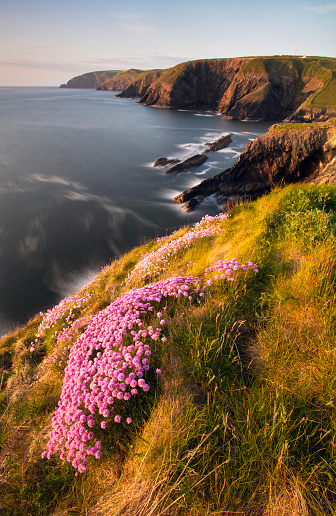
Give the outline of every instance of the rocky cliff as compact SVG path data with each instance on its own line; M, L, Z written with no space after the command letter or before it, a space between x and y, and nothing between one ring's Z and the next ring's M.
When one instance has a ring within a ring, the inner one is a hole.
M237 119L269 119L312 120L326 120L332 116L336 116L336 58L272 57L217 59L190 61L162 71L158 75L152 74L146 75L146 82L134 82L119 95L123 97L140 97L139 103L168 108L191 108L212 109L220 111L225 117Z
M269 191L274 187L297 182L336 183L336 172L335 168L336 154L336 133L335 120L325 124L279 124L272 126L266 134L258 138L248 145L236 164L231 168L214 177L206 179L198 185L186 191L174 198L177 203L185 203L186 210L192 210L208 196L215 194L223 203L236 199L253 199Z
M152 83L154 83L166 70L150 70L141 74L133 81L117 96L127 98L133 98L142 97L146 92Z
M99 71L87 73L73 78L69 80L66 84L62 84L59 88L75 88L92 89L96 89L105 81L112 78L121 72L118 70L111 70L109 71Z
M140 98L139 103L167 108L188 108L217 110L227 118L250 120L259 119L286 119L290 121L324 121L336 115L336 59L304 56L275 56L271 57L254 57L189 61L168 69L145 71L133 69L121 71L95 72L74 78L61 87L94 87L106 90L122 90L119 97ZM104 78L103 73L111 75Z

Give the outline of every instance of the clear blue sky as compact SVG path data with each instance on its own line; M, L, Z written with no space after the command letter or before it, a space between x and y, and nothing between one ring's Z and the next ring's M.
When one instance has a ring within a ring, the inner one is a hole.
M138 68L144 69L165 68L191 59L284 54L336 56L336 3L325 0L202 0L118 0L0 0L0 86L21 85L58 85L77 75L96 70Z

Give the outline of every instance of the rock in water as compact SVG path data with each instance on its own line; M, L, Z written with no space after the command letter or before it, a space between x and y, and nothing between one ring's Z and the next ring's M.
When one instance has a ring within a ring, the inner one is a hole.
M160 157L154 162L153 167L158 167L158 166L162 167L166 166L170 164L175 164L180 162L180 160L176 159L168 159L165 157Z
M164 173L169 174L176 172L180 172L185 170L191 168L198 166L204 163L208 158L205 153L201 153L203 154L197 154L175 165L169 169Z
M208 148L206 152L213 151L217 151L222 149L228 146L232 141L232 132L228 134L223 136L213 142L210 142L205 144Z

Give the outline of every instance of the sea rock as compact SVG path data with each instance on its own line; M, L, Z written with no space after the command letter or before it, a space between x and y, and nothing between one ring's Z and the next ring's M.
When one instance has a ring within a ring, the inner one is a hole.
M232 141L232 132L228 134L223 136L213 142L205 143L205 145L209 148L205 151L207 152L212 151L217 151L227 147Z
M168 159L165 157L160 157L154 162L153 167L158 167L158 166L162 167L166 166L170 164L175 164L180 162L180 160L176 159Z
M180 172L203 164L208 158L205 153L201 153L203 154L198 154L194 155L179 163L175 165L166 171L165 174L170 174L176 172Z
M221 201L225 203L233 199L254 199L275 187L297 182L336 183L335 161L336 155L336 126L327 124L310 126L294 124L279 124L271 127L269 131L249 144L233 167L211 178L205 180L174 198L175 202L184 203L186 211L192 210L208 196L215 194Z

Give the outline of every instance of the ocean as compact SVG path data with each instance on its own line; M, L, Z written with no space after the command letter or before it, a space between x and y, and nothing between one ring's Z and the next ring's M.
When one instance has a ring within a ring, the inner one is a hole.
M221 206L212 197L191 213L187 213L172 200L175 195L232 166L249 142L266 132L271 122L243 122L224 119L219 113L200 111L166 110L137 104L135 99L118 99L115 92L37 87L1 87L0 92L0 335L23 323L30 317L51 307L89 281L102 267L132 248L150 239L167 234L185 225L199 221L207 213L213 215L221 211ZM226 132L233 132L233 141L228 148L208 154L208 159L203 165L176 175L165 175L162 169L153 167L153 162L159 157L186 158L205 149L204 143L213 141Z

